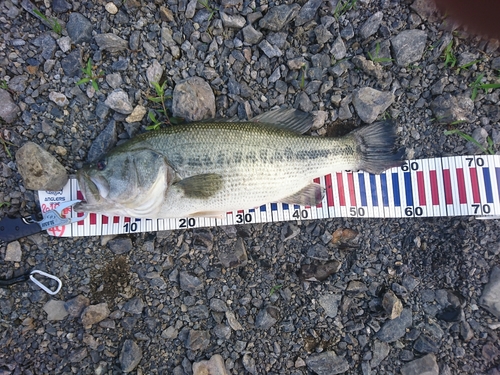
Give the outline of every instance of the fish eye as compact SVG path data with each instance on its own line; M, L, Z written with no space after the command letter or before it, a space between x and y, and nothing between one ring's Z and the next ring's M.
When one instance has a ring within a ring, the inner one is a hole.
M100 171L104 170L106 167L106 161L103 159L99 161L96 164L96 168Z

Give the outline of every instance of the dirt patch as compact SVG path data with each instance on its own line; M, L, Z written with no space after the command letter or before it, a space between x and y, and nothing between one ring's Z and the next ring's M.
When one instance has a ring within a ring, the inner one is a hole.
M355 121L349 119L345 121L343 121L337 120L328 126L326 136L329 137L340 137L345 135L349 133L355 129L356 125Z
M91 290L91 297L92 303L106 302L111 306L115 304L116 300L129 284L131 278L130 271L130 266L127 257L123 256L118 256L112 260L102 268L91 273L91 280L90 284Z

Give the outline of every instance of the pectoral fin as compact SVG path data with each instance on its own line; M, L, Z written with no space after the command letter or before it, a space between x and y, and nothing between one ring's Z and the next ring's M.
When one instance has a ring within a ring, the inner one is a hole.
M321 203L325 192L323 187L319 184L315 183L311 183L296 193L292 195L281 200L284 203L301 205L308 206L314 206Z
M221 175L215 174L202 174L186 178L179 181L173 184L181 188L183 192L186 197L191 198L203 199L209 198L215 194L222 189L223 185L223 180Z

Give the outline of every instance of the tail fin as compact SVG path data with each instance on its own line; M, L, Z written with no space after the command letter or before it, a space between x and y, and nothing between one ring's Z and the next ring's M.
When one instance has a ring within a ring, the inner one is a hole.
M361 156L359 169L371 173L378 174L390 168L402 165L403 161L402 159L405 154L405 148L397 150L395 146L397 136L395 131L396 127L394 121L382 121L355 130L349 134L355 137L357 145L357 151Z

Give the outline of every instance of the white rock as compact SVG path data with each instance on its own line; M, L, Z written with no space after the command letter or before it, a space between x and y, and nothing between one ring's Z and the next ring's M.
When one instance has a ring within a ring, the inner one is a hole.
M354 91L352 102L360 118L366 123L371 123L375 121L379 115L385 111L394 101L394 96L391 92L381 91L368 87L363 87Z
M109 307L108 309L107 303L101 303L96 305L91 305L85 308L81 316L81 320L84 327L89 328L94 324L96 324L105 319L109 316L110 312Z
M16 162L19 172L23 178L25 188L32 190L51 190L53 191L62 189L68 180L68 176L65 168L55 157L40 146L32 142L26 142L16 153ZM61 154L66 153L62 150L56 149Z
M68 314L64 306L64 301L52 300L50 300L45 304L43 308L44 310L47 314L47 319L50 320L63 320Z
M70 103L69 102L67 98L64 94L58 92L54 92L54 91L49 94L49 99L59 106L62 107L66 106Z
M490 276L489 281L484 287L479 302L481 306L487 310L496 317L500 319L500 267L495 266L492 270Z
M159 83L163 74L164 69L163 68L156 59L155 59L151 65L147 68L146 73L147 78L150 85L154 82Z
M313 122L313 124L311 128L312 130L316 130L323 127L328 116L328 113L325 111L320 111L313 111L312 113L314 117Z
M178 82L174 89L173 94L172 112L175 117L180 117L190 121L199 121L207 118L211 118L215 117L215 97L211 87L202 77L191 77L182 81Z
M236 331L239 330L243 330L243 328L236 318L234 312L230 311L226 311L225 315L231 328Z
M58 39L57 38L57 43L60 49L64 52L68 52L71 48L71 39L69 36L65 36Z
M341 295L335 294L331 294L327 293L319 297L319 304L322 306L325 311L325 315L331 318L335 318L337 316L338 310L342 297Z
M20 244L18 241L14 241L7 244L7 246L4 261L19 262L22 260L22 252Z
M128 96L126 92L120 89L117 89L110 93L104 103L110 108L120 113L124 114L128 114L132 113L133 109Z
M108 2L105 6L106 11L109 13L114 15L115 14L118 12L118 9L116 5L112 2Z
M215 354L207 361L202 361L193 363L193 375L228 375L227 369L225 367L224 361L221 355Z
M132 112L126 119L126 123L140 122L143 118L146 113L147 113L147 109L144 107L140 105L137 105Z
M437 363L435 355L431 353L426 355L425 356L407 363L407 364L403 365L400 370L402 375L439 375L439 367Z

